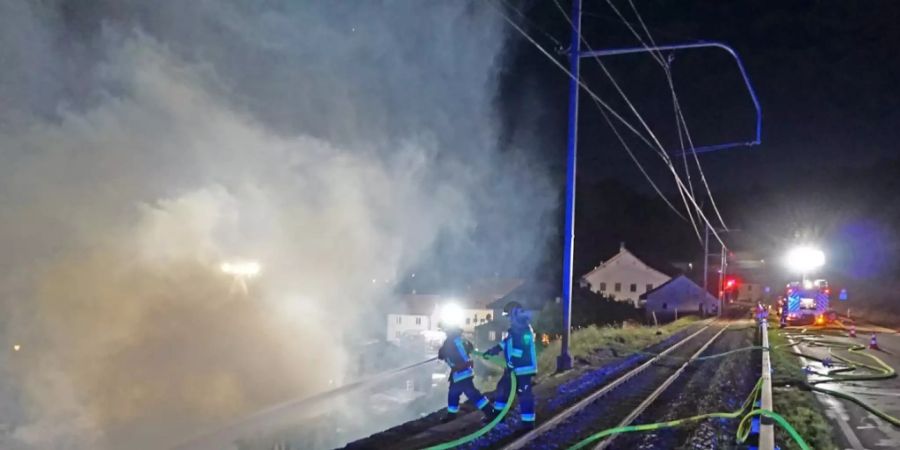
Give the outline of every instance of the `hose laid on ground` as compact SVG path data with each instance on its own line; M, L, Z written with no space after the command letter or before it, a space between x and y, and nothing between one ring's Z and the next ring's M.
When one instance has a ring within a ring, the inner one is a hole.
M708 413L681 419L664 422L648 424L632 425L612 428L600 431L588 437L569 448L569 450L577 450L606 437L616 434L657 430L676 427L712 418L733 419L743 416L738 428L737 437L737 443L744 443L749 436L750 429L745 425L752 416L763 415L772 418L784 428L803 450L810 450L809 446L789 423L782 417L772 411L755 409L745 413L752 405L759 395L762 385L762 378L760 378L753 389L739 409L731 412L720 412Z
M425 450L447 450L470 442L479 438L490 431L503 420L513 404L517 387L517 377L514 370L510 370L510 391L505 406L493 420L478 430L460 438L444 443L425 448Z
M811 390L844 399L855 403L873 414L897 427L900 427L900 418L895 417L867 403L855 396L816 385L824 383L855 381L868 381L888 379L896 377L897 373L892 367L876 356L868 353L858 353L876 361L877 367L837 355L831 349L836 348L842 348L852 353L857 353L867 348L863 344L850 344L843 342L818 338L814 335L803 334L798 335L787 334L792 337L798 336L798 343L807 343L813 346L827 347L829 354L835 358L848 364L847 368L830 370L825 374L818 373L823 379L811 381L802 381L803 385ZM862 367L878 373L874 374L846 375L841 373L853 370ZM795 355L820 362L824 362L823 359L797 352L790 352Z

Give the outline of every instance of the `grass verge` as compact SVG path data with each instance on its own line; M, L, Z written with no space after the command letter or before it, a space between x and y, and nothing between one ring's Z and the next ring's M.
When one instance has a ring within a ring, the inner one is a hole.
M795 384L790 387L774 388L773 397L773 406L775 411L783 416L790 423L812 448L819 450L833 450L837 449L831 430L831 425L823 413L819 403L812 392L799 390ZM788 347L771 353L771 358L774 381L800 380L805 377L798 357L789 353ZM782 448L788 450L799 449L796 443L780 428L776 426L776 443ZM775 330L769 330L769 346L780 346L788 343L787 338Z
M687 316L658 328L662 334L656 335L657 328L650 326L616 326L612 325L602 326L593 325L573 331L570 340L570 354L573 359L583 359L593 355L601 349L613 349L622 355L641 350L666 339L674 333L699 320L697 316ZM545 379L556 372L556 360L561 350L561 344L560 340L555 340L545 347L538 347L538 381ZM478 388L487 391L492 390L502 374L503 367L490 366L476 377L475 383Z

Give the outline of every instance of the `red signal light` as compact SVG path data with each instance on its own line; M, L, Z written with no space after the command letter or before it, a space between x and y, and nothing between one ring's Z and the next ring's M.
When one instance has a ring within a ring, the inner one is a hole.
M737 285L737 281L733 278L730 278L726 280L725 285L725 289L728 290L732 289Z

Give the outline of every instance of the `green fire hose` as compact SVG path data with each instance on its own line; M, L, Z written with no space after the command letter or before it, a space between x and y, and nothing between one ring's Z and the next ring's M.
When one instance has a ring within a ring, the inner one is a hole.
M502 421L512 406L517 388L517 377L514 371L510 371L510 391L505 406L493 420L481 428L467 435L451 441L426 448L425 450L444 450L454 448L465 444L479 438L493 429L498 424ZM503 360L503 367L507 363Z
M766 348L759 346L750 346L697 358L695 360L708 360L723 357L740 352L756 350L770 351L797 346L802 343L812 346L827 347L830 355L848 365L848 367L831 369L824 374L813 372L823 377L819 380L799 382L810 389L854 402L879 417L895 426L900 426L900 420L870 405L854 396L817 385L823 383L878 380L896 377L897 373L892 367L876 356L868 353L860 353L871 360L876 364L868 364L834 354L833 349L844 349L854 354L866 349L865 345L853 344L821 338L817 335L807 334L805 328L801 334L789 333L789 336L798 338L796 342ZM665 422L615 427L597 432L572 446L569 450L576 450L609 436L616 434L651 431L681 426L712 418L732 419L741 418L736 435L736 443L745 443L750 433L750 419L755 416L764 416L770 418L788 433L802 450L809 450L810 447L791 424L783 417L773 411L750 408L758 398L762 384L761 377L753 389L739 409L731 412L713 412ZM506 405L490 423L472 433L452 441L429 447L425 450L445 450L466 444L486 434L501 422L512 406L516 390L516 377L514 372L511 377L511 389ZM858 368L864 368L877 373L873 374L845 374ZM789 353L824 363L823 359L797 352ZM652 353L639 351L634 353L657 356Z

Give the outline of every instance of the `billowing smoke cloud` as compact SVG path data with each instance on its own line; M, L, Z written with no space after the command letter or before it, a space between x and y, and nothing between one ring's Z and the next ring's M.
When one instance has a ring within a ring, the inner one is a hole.
M548 231L543 222L555 196L539 166L515 153L498 152L493 106L504 33L497 15L479 2L300 2L140 1L80 2L7 0L0 3L0 89L0 318L0 447L15 449L165 448L201 430L285 399L323 390L342 379L346 362L345 338L383 326L381 319L359 314L390 294L390 284L372 284L371 279L392 279L431 254L438 239L471 248L473 232L486 223L505 231L505 239L447 264L528 273ZM259 259L263 273L243 282L218 271L227 258Z

